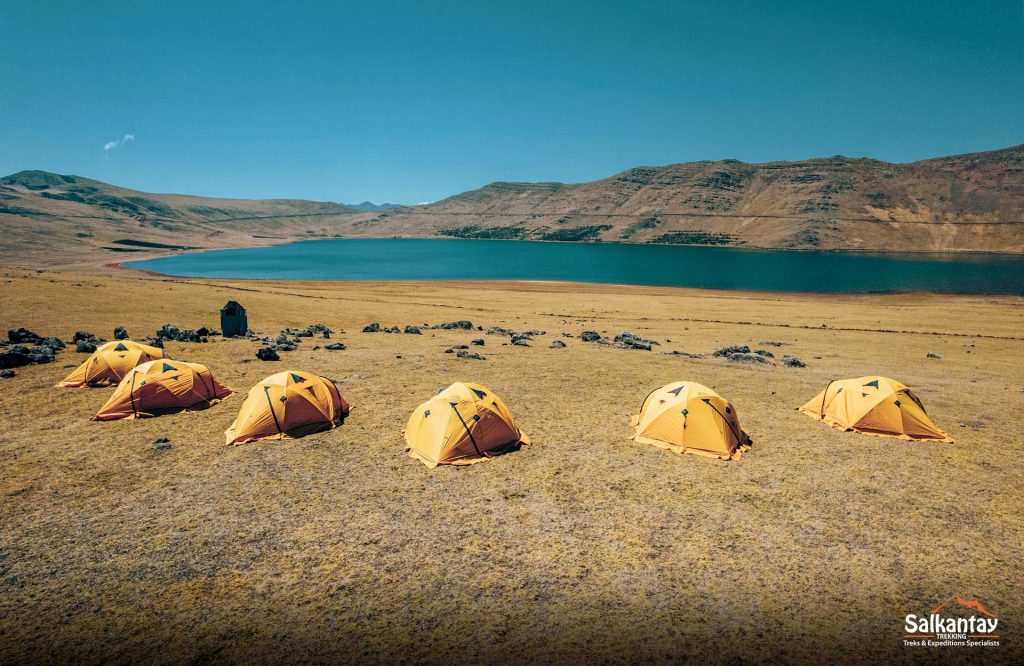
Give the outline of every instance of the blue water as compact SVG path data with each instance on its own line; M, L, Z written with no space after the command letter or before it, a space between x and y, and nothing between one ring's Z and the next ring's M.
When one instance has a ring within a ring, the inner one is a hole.
M865 254L731 249L731 248L588 243L547 243L523 241L408 239L349 239L308 241L270 247L207 251L125 264L129 266L176 276L290 280L540 280L731 289L813 292L925 291L976 294L1024 294L1024 255Z

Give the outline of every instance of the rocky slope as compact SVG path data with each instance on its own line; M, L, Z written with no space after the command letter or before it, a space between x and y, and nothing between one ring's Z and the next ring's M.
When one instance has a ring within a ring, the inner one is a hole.
M1024 252L1024 145L1000 150L900 164L842 157L756 164L727 160L634 168L606 179L579 184L499 182L428 205L362 212L340 204L297 200L234 200L136 192L85 178L27 170L0 179L0 262L21 265L95 265L97 261L144 257L192 247L231 247L269 244L305 238L424 236L471 238L716 245L756 248L859 250Z
M602 180L578 184L544 183L496 183L428 205L389 211L354 225L361 235L432 234L457 237L730 245L765 248L936 251L1024 251L1024 145L1002 150L900 164L840 157L752 165L734 160L696 162L658 167L637 167Z
M42 171L23 171L0 179L0 227L4 231L0 247L0 261L27 266L82 263L91 264L102 258L111 261L193 247L226 247L267 244L298 238L331 236L339 232L341 222L359 213L340 204L299 200L238 200L140 192L77 176L60 175Z

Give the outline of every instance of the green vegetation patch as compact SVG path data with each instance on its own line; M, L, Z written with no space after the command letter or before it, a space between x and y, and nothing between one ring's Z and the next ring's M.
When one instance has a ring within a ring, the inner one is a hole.
M481 239L521 239L525 237L526 231L523 227L517 226L481 227L477 225L470 225L459 228L455 228L443 229L439 231L441 235L458 238Z
M599 235L603 232L612 228L612 225L592 225L551 231L540 236L540 240L553 241L566 241L575 242L595 240L599 240Z
M726 233L721 233L698 231L675 231L662 234L650 242L656 244L683 245L728 245L743 244L734 235Z

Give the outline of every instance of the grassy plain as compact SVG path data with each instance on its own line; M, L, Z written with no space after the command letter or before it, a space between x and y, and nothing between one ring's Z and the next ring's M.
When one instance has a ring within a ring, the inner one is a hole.
M253 329L265 334L322 321L349 349L328 352L309 339L276 364L255 360L256 342L213 338L209 344L167 343L171 356L203 363L239 394L206 411L128 422L89 422L112 389L57 389L52 386L86 356L69 349L54 364L21 368L0 387L0 662L82 661L197 663L213 661L624 662L704 658L715 662L938 659L979 653L903 648L903 615L925 613L951 594L978 599L1002 620L1004 646L983 652L989 661L1018 661L1024 602L1024 462L1021 455L1024 406L1024 298L921 295L823 296L557 284L335 283L162 279L125 271L71 273L0 270L0 330L19 326L67 339L78 329L110 337L117 324L141 338L164 324L219 327L217 311L230 298L244 303ZM430 470L404 455L401 431L412 408L454 380L478 381L502 396L534 445L480 465ZM651 389L679 378L703 382L732 401L755 445L738 463L682 456L628 441L628 419ZM354 410L344 427L302 439L225 447L222 436L251 384L288 367L335 377ZM914 443L836 432L794 411L836 377L889 375L910 385L956 444ZM363 324L434 324L458 318L480 325L548 331L528 348L503 345L504 338L463 331L427 331L421 336L360 333ZM719 346L783 341L773 352L797 354L808 367L756 366L664 355L671 350L708 354ZM662 342L655 352L614 349L561 336L589 329L615 334L624 329ZM484 336L486 361L460 360L443 350ZM156 437L169 437L172 449L153 450Z

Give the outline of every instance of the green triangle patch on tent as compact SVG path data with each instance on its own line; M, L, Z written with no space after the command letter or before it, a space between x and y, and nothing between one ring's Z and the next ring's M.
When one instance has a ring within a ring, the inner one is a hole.
M116 351L126 351L129 349L122 343L118 343L114 349Z
M302 377L294 373L290 373L292 381L296 383L301 383L305 381Z
M177 370L178 369L174 367L167 363L163 363L162 367L162 371L164 372Z
M473 388L471 388L472 392L479 398L481 399L485 397L486 396L486 392Z
M879 382L878 380L874 380L862 385L866 387L870 386L874 388L879 388Z

